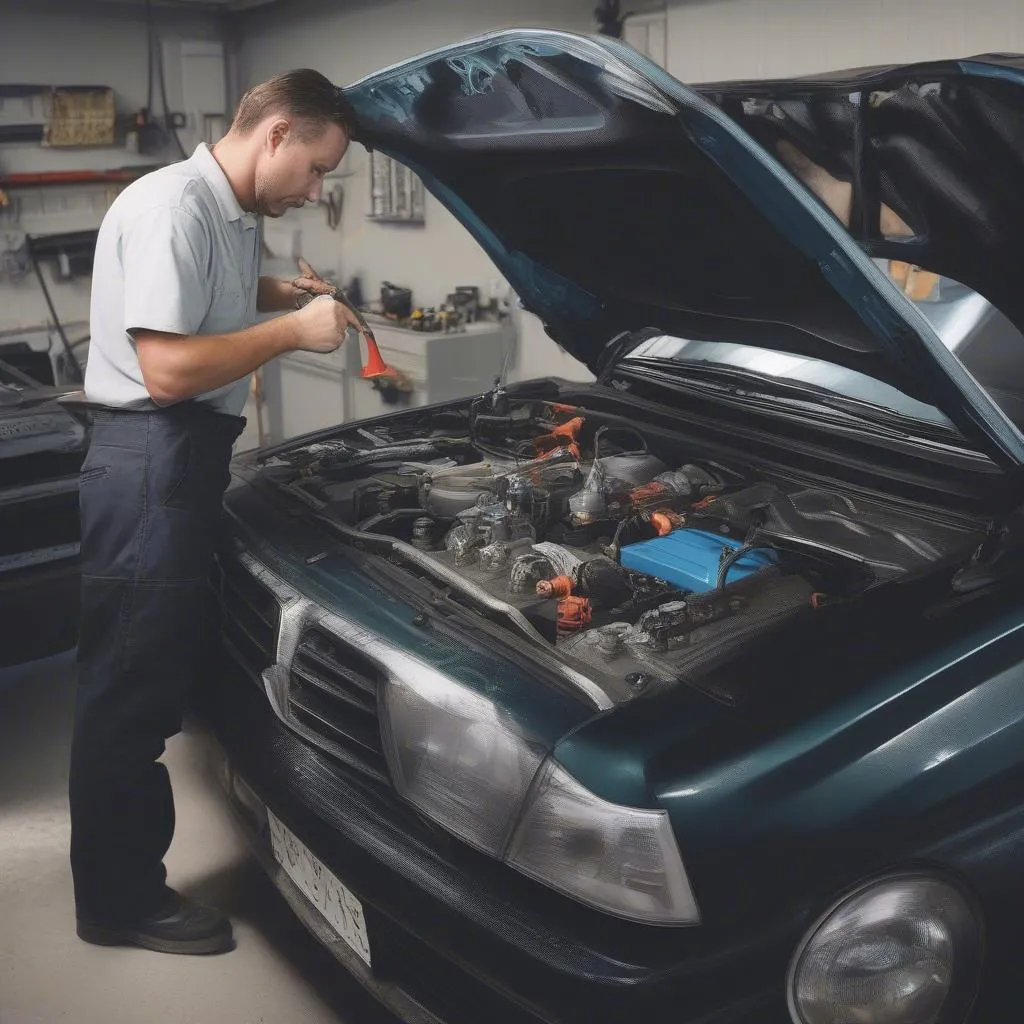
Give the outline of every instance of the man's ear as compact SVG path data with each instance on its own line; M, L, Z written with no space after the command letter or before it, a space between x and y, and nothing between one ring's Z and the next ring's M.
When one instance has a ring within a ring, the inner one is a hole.
M268 125L266 137L268 149L272 155L278 151L287 140L291 129L290 122L285 118L276 118Z

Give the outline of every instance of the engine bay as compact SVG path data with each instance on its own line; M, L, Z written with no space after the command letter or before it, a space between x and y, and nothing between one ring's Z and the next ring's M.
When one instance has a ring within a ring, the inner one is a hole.
M784 623L865 593L966 559L979 542L979 530L829 489L766 477L739 458L726 464L702 455L699 444L673 440L618 417L544 399L511 399L501 390L465 404L439 410L413 411L264 456L262 470L275 484L298 495L352 540L390 541L392 559L461 593L469 607L503 611L520 632L597 678L638 693L698 676Z

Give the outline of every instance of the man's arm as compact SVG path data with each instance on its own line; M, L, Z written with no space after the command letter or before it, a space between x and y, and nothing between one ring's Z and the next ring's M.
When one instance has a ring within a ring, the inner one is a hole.
M331 298L317 298L301 310L233 333L208 335L185 335L142 329L133 330L144 386L157 405L169 405L221 387L247 376L272 358L297 349L329 353L338 347L348 329L356 325L351 311Z
M234 332L203 335L198 333L212 299L209 269L212 251L206 228L193 214L179 207L163 206L148 210L136 218L122 239L120 258L125 275L124 318L126 331L134 340L144 386L157 405L169 405L240 380L273 357L298 348L328 353L338 347L349 327L358 327L358 320L348 308L329 297L315 299L299 311Z
M249 375L272 358L298 348L299 331L292 316L288 315L229 334L188 336L143 330L134 332L139 362L146 390L157 405L169 405L224 386Z
M297 299L310 295L334 294L335 287L319 276L304 259L299 258L300 276L290 281L272 277L260 277L258 284L257 307L260 312L282 312L295 309L297 305Z

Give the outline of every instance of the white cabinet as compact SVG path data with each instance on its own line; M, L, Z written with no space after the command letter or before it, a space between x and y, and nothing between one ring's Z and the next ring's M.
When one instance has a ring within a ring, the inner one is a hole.
M267 413L265 420L270 430L270 443L314 431L330 424L344 421L346 417L346 397L348 374L343 365L332 364L312 353L294 353L282 358L276 368L280 376L279 405L277 409L266 383L272 372L270 366L264 370L264 390L267 397Z

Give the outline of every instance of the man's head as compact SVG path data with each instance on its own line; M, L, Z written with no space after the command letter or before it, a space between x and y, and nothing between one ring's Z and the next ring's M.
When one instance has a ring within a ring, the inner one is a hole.
M338 166L348 147L355 125L354 111L340 90L316 70L300 69L277 76L249 90L240 102L227 139L245 149L253 174L253 211L266 216L279 217L288 209L319 198L324 176Z

